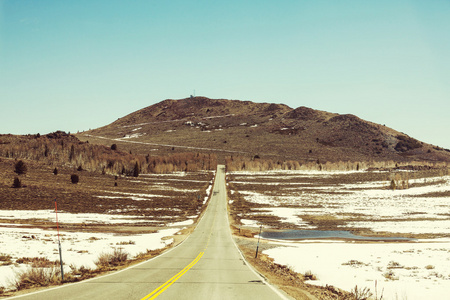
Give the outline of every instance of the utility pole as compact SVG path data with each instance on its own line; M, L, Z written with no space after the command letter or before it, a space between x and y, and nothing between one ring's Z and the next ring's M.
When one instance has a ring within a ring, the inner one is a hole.
M260 226L260 230L258 238L257 246L255 256L255 258L257 258L259 246L261 234L262 228L262 223Z
M64 280L64 275L63 266L62 253L60 240L59 227L57 211L57 203L55 198L55 208L56 218L57 228L58 244L59 248L60 262L61 271L62 283Z

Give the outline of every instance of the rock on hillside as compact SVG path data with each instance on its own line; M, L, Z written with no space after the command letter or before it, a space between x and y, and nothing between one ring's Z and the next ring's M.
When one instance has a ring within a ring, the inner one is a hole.
M424 143L388 127L363 120L353 115L347 114L343 115L316 110L302 106L294 109L282 104L220 99L211 99L204 97L192 97L179 100L165 100L130 114L104 127L79 135L80 139L103 143L111 142L104 138L113 139L117 142L140 142L141 147L137 150L148 154L149 148L156 153L171 151L186 151L186 149L218 153L220 155L241 154L261 157L263 156L299 160L326 160L330 161L343 160L363 161L368 160L389 160L400 161L411 160L450 161L450 151ZM99 140L92 140L94 136L103 137Z

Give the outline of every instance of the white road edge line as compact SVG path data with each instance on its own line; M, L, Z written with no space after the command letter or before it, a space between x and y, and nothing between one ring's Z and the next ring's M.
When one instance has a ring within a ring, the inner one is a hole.
M59 289L75 285L84 283L95 280L104 278L113 275L118 274L127 270L137 267L150 261L156 259L165 255L169 253L189 239L191 236L190 234L187 238L177 245L171 248L165 252L161 254L144 261L132 266L130 266L118 271L113 271L109 274L104 275L96 277L73 283L64 284L62 285L50 288L45 288L42 290L21 295L16 296L8 297L8 299L15 299L24 297L41 293L45 292ZM211 193L208 200L208 205L205 210L203 214L198 221L194 229L195 230L203 218L206 213L206 211L209 207L209 202L213 193ZM214 186L217 174L217 169L214 178L213 184Z
M243 260L249 268L256 276L260 278L262 282L275 292L280 298L284 300L289 300L294 298L287 298L280 290L269 283L262 277L260 273L257 272L245 258L241 251L235 242L232 235L230 225L229 217L228 212L228 208L227 211L227 216L228 230L232 241L237 250L241 256ZM226 192L225 198L226 204L226 209L228 206L228 197ZM226 189L226 173L224 174L225 180L225 191Z

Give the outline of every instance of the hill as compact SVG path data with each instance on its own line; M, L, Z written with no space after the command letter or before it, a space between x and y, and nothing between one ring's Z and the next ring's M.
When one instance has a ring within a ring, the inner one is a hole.
M204 97L193 97L179 100L165 100L125 116L106 126L76 135L80 140L105 144L117 143L122 149L132 149L141 153L165 154L169 152L186 151L213 152L222 157L233 155L277 159L304 161L394 161L402 162L418 160L431 162L442 161L450 161L450 150L440 148L417 140L405 134L385 126L366 121L349 114L342 115L313 109L302 106L294 109L282 104L220 99L211 99Z

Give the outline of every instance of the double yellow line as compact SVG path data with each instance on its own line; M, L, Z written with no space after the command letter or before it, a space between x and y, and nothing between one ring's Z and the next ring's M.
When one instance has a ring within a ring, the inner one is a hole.
M156 298L174 283L190 269L197 263L204 254L206 252L201 252L193 261L182 270L167 281L163 284L154 290L143 298L140 300L151 300ZM208 238L204 251L207 249L211 239L213 232L214 231L211 231ZM215 223L217 214L217 210L214 216L213 223L214 225Z
M193 261L182 270L167 281L165 283L154 290L149 294L140 300L151 300L156 298L157 297L169 287L174 283L182 276L199 261L202 256L203 256L204 252L201 252Z

